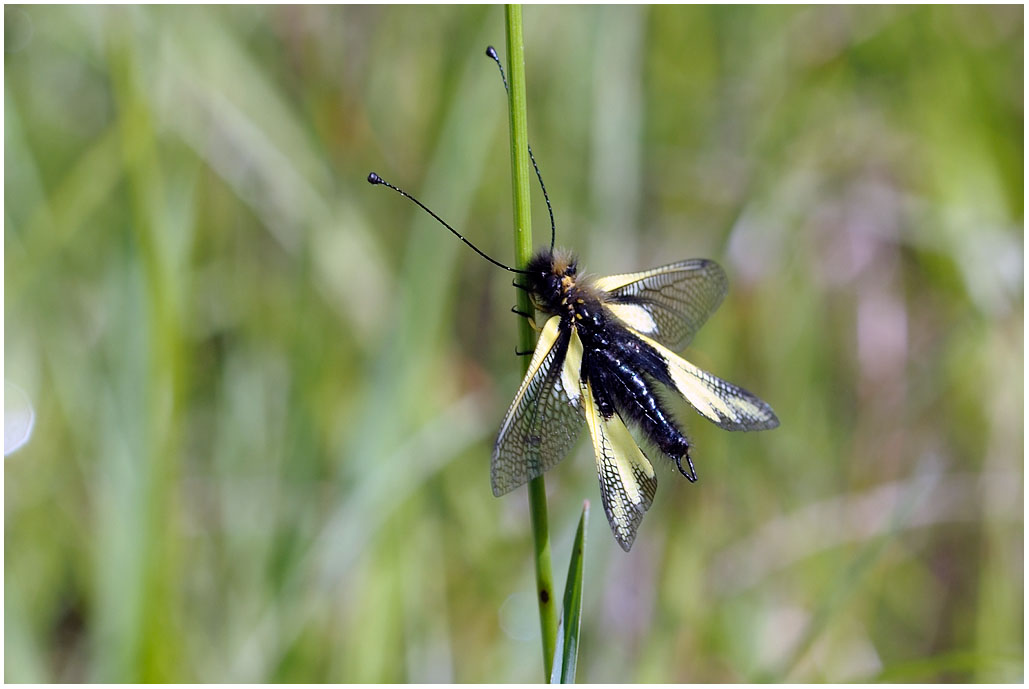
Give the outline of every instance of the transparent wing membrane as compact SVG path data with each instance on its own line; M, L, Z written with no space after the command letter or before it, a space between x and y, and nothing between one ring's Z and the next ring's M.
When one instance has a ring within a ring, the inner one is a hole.
M525 377L504 419L493 453L491 464L491 482L494 495L500 496L541 475L563 458L571 448L582 426L579 380L579 367L582 356L582 345L573 329L562 330L558 316L549 319L542 330Z
M705 259L690 259L646 271L602 277L596 280L596 286L610 295L610 301L605 305L624 323L638 332L653 338L677 351L686 347L699 329L721 303L728 291L728 279L718 263Z

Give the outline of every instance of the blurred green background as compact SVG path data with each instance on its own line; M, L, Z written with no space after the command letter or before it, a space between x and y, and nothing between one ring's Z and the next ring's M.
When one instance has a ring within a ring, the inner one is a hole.
M5 7L5 378L26 389L38 412L34 437L5 463L5 679L9 681L535 681L542 678L525 488L498 500L489 492L488 465L494 434L519 381L511 276L482 261L402 198L364 182L370 169L417 195L494 257L510 260L512 212L506 102L487 44L505 54L502 7ZM680 406L702 481L690 486L665 462L656 499L630 555L617 548L603 514L588 440L547 476L557 585L561 585L581 500L591 501L580 681L1020 680L1023 672L1023 9L1019 7L531 7L524 9L530 136L556 210L559 243L576 248L588 270L607 275L700 255L720 261L731 278L730 296L690 347L688 358L770 401L783 425L765 434L727 434ZM549 232L541 196L533 189L537 245Z

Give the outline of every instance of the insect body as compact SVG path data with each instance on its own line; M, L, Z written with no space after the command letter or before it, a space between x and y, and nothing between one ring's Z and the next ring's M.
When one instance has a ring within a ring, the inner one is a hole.
M694 259L643 272L592 279L579 276L574 256L543 249L527 264L523 287L529 291L537 308L550 316L542 329L526 375L503 422L492 456L491 475L493 493L499 496L542 474L567 454L585 420L593 442L603 504L617 542L629 551L642 517L651 504L657 487L654 468L628 429L633 426L641 438L676 462L677 467L691 482L696 480L687 440L661 400L657 385L675 390L701 414L726 430L759 430L777 427L779 421L768 405L750 393L694 366L672 351L683 348L724 298L728 286L723 270L713 261Z

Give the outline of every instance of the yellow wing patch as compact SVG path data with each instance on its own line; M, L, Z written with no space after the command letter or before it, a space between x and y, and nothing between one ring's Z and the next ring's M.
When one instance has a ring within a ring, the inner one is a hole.
M640 282L668 272L676 268L679 264L668 265L642 271L605 276L599 277L595 279L594 283L596 287L607 292L614 292L619 289L631 284Z
M617 413L606 419L599 411L588 382L581 381L580 386L585 415L593 443L603 506L616 540L625 552L630 550L643 516L652 503L656 490L656 477L652 466L632 437Z
M571 333L569 344L562 371L562 387L572 403L577 405L580 397L580 375L583 350L582 343L574 327Z
M605 305L617 318L630 327L638 332L650 335L655 334L658 330L658 326L654 318L646 308L638 304L620 303L611 302Z
M655 349L666 361L670 375L678 392L701 414L725 430L765 430L778 427L779 420L769 405L748 391L725 381L697 367L647 336L637 333L640 338Z

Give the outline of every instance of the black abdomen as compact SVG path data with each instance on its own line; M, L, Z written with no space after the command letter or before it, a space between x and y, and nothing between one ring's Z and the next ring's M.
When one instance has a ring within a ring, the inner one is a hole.
M654 378L663 382L668 378L667 367L654 350L628 333L609 330L605 333L591 333L587 328L579 331L584 345L582 373L590 383L600 411L606 418L617 412L624 418L635 422L639 429L664 453L677 460L688 454L689 442L675 424L654 389Z

